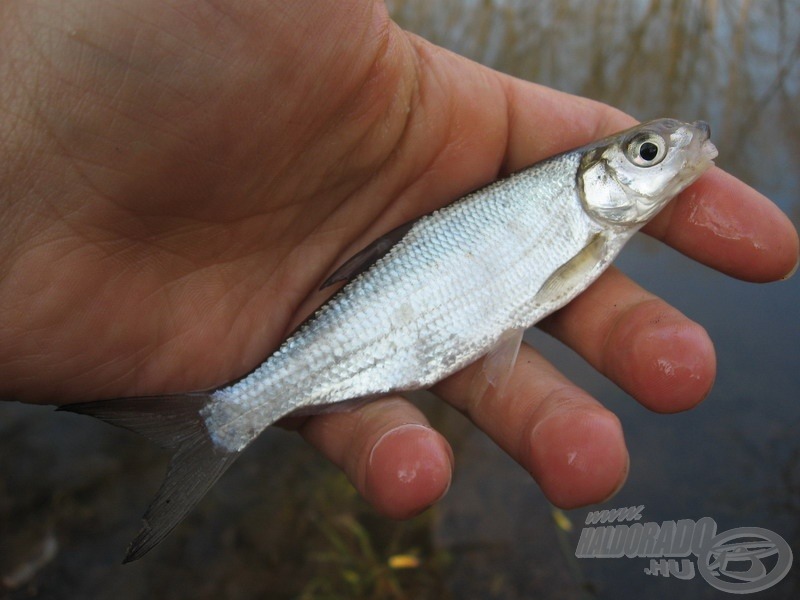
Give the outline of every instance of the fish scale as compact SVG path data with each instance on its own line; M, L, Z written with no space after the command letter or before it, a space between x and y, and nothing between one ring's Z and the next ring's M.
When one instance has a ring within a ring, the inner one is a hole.
M165 481L144 517L144 527L131 544L125 561L138 559L155 546L185 516L249 443L271 424L287 415L312 413L350 401L428 387L488 353L492 359L484 362L488 382L502 382L512 367L523 330L571 300L600 275L631 236L672 198L710 166L716 154L707 124L658 119L547 160L479 190L408 225L397 228L345 263L328 281L350 280L255 370L235 382L212 391L163 397L125 398L67 406L65 410L87 414L142 433L174 452Z
M591 230L601 227L586 219L574 218L581 210L574 179L581 156L573 153L546 167L532 167L499 184L489 186L421 220L375 267L359 276L259 368L259 373L242 381L225 394L248 399L238 404L245 413L272 394L304 399L305 404L295 403L294 409L429 385L484 354L489 343L507 328L526 327L543 316L531 300L548 275L582 248ZM306 366L316 377L299 380L284 374L284 363L308 364L310 355L313 362ZM527 243L507 234L512 223L529 232ZM509 322L508 315L526 313L527 323ZM229 421L232 415L226 410L223 417L211 417L211 431L216 421ZM243 438L226 441L235 448L250 441ZM404 318L392 318L405 307L409 308ZM377 298L372 289L392 290ZM571 188L571 199L563 198L563 188ZM547 234L562 231L566 221L568 235ZM541 205L552 205L556 210L543 211ZM275 418L266 414L264 428ZM482 270L472 265L479 256ZM544 243L548 252L536 252ZM498 331L497 324L506 321L506 326ZM463 273L474 274L466 282ZM342 363L340 356L351 357Z

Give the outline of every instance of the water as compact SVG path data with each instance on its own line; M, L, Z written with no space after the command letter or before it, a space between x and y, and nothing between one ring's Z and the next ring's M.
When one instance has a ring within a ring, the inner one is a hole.
M392 3L409 29L434 42L516 76L613 104L643 120L663 116L709 120L720 156L716 163L769 196L799 223L800 127L796 109L800 90L800 22L797 2L489 2L397 2ZM722 531L733 527L760 526L780 532L800 555L800 441L795 433L800 425L800 282L796 279L764 287L738 282L707 269L644 237L631 244L617 263L630 276L706 327L717 346L719 366L715 389L700 409L667 417L650 414L561 346L536 332L528 338L570 376L616 412L622 420L632 461L629 482L613 501L593 509L645 505L644 520L657 521L713 516ZM537 596L624 598L665 597L704 598L720 594L697 576L692 582L644 576L644 559L592 560L571 558L587 509L569 513L576 526L565 553L557 534L541 529L549 508L522 472L478 433L470 433L456 459L461 469L441 511L445 516L436 535L456 555L450 588L455 591L480 590L483 597L512 598ZM762 596L780 598L796 597L798 576L791 576Z
M0 540L0 568L9 597L226 598L268 597L645 598L680 596L687 599L722 596L698 577L688 582L644 575L645 559L579 560L573 557L586 509L568 513L576 528L568 534L554 526L549 507L526 473L451 410L425 400L422 405L453 442L458 470L452 489L439 508L407 524L386 523L362 504L339 474L289 434L276 431L263 436L180 528L157 549L158 557L121 568L118 564L143 508L160 482L165 457L138 438L93 422L50 413L41 408L0 404ZM620 2L490 0L393 0L389 6L403 26L439 44L516 76L611 103L642 119L663 116L709 120L720 155L717 163L764 192L800 223L800 124L796 112L800 93L800 3L694 0ZM682 415L656 416L646 411L554 341L535 331L528 338L567 374L620 415L632 459L628 484L607 507L645 505L644 520L714 517L721 529L755 525L780 532L800 555L800 384L800 279L763 286L740 283L698 265L643 236L628 247L617 264L643 286L655 292L706 327L717 346L719 369L715 390L700 408ZM385 567L387 556L412 552L422 557L421 568L401 573ZM788 598L798 595L797 567L784 582L759 597Z

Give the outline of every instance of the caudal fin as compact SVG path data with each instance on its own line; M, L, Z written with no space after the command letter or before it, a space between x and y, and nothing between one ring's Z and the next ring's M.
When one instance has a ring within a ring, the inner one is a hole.
M165 478L160 489L144 515L142 529L130 544L124 563L139 559L159 543L174 527L178 525L241 453L229 452L216 446L210 438L200 411L211 400L207 393L192 394L116 399L63 406L59 410L89 415L115 425L141 434L173 453Z

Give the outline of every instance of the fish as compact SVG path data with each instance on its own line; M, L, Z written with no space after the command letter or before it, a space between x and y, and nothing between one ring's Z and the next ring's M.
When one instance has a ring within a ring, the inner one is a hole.
M143 517L143 526L128 549L124 562L140 559L176 527L250 443L269 426L288 415L313 414L394 393L427 388L484 356L483 369L487 382L501 390L513 366L524 330L577 297L609 266L628 240L675 196L708 169L717 155L708 123L657 119L542 161L477 190L433 212L390 231L351 258L323 282L322 288L347 282L252 372L213 390L165 396L117 398L62 406L60 410L88 415L143 435L173 453L163 483Z

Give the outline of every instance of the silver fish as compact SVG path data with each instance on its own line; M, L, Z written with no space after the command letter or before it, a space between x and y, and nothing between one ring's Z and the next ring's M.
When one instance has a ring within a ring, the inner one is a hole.
M160 542L186 515L247 446L267 427L286 415L317 412L329 405L428 387L485 355L486 379L499 387L511 368L525 329L569 302L598 277L637 230L712 165L716 152L707 123L663 119L646 123L594 143L550 158L472 193L439 210L390 232L348 261L322 285L350 280L255 370L235 382L212 391L162 397L124 398L66 406L63 410L87 414L143 434L173 452L166 478L144 517L144 526L128 550L125 562L138 559Z

